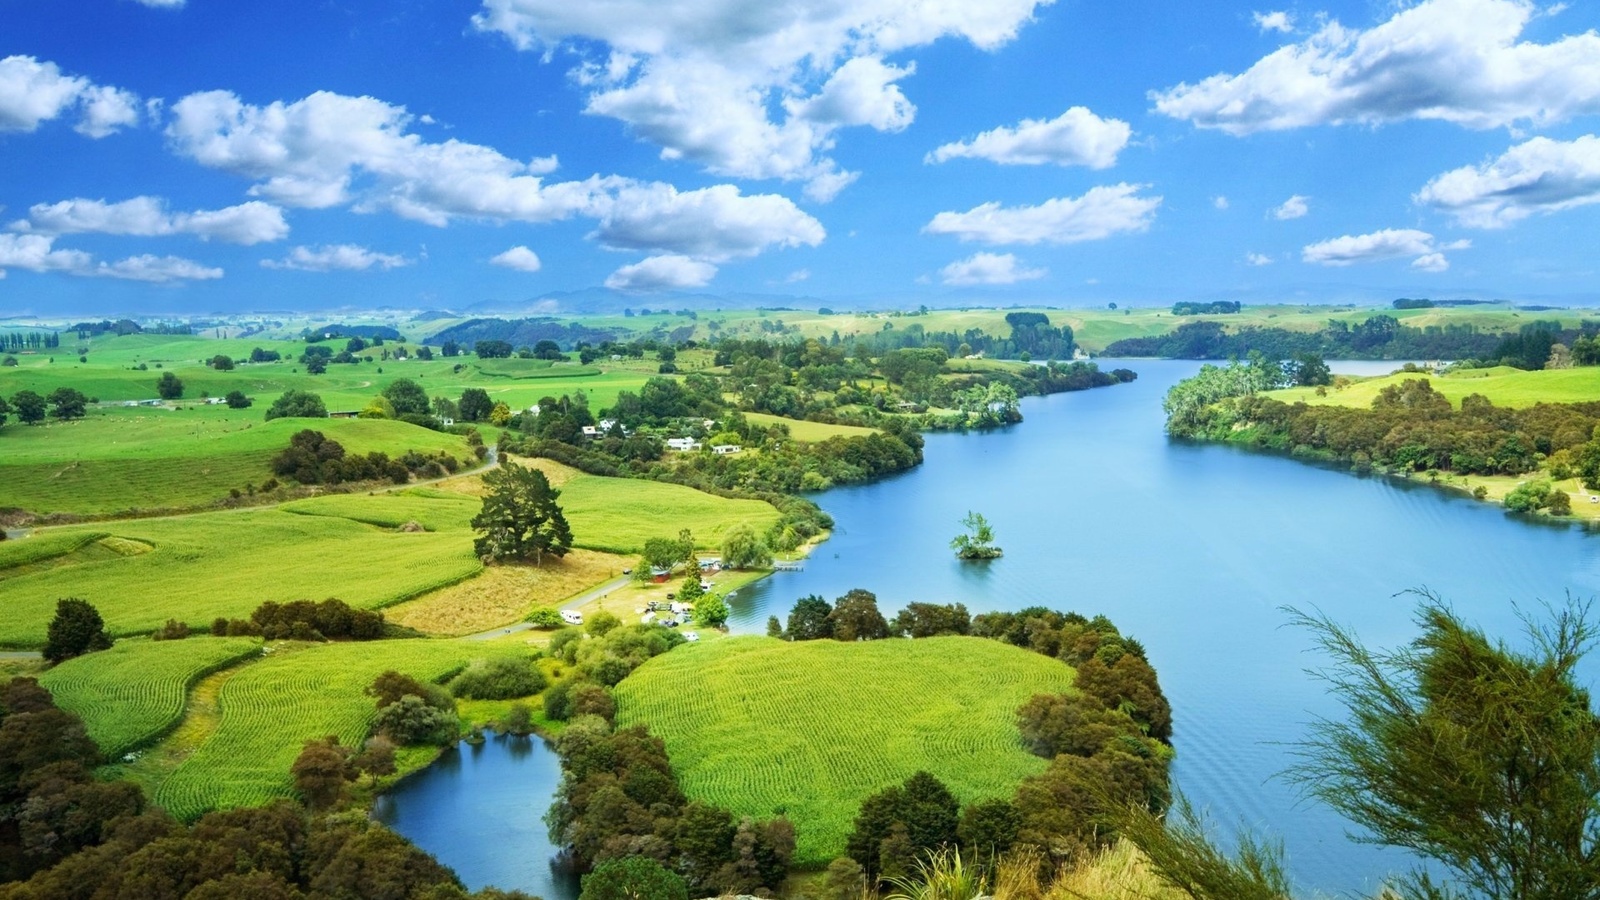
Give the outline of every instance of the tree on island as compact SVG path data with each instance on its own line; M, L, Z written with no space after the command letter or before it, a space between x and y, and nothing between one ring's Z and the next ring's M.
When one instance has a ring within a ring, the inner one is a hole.
M474 549L480 556L495 560L521 560L540 565L545 554L563 557L573 545L571 529L556 501L561 493L552 487L543 472L507 462L500 468L485 475L483 481L489 492L483 499L481 511L470 523L482 535L474 541Z
M994 535L993 530L983 515L970 511L960 522L968 530L951 540L951 546L961 560L987 560L1000 557L1003 552L1000 547L994 545Z

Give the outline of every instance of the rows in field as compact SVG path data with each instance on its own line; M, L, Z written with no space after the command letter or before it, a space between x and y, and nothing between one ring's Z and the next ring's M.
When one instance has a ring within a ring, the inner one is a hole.
M320 645L278 652L241 670L224 684L218 699L222 717L217 731L179 766L157 791L154 800L174 815L187 820L211 809L259 805L292 794L291 766L305 741L336 734L347 747L358 744L367 734L376 713L373 699L362 693L380 673L392 669L425 681L437 680L464 665L483 649L455 641L405 640Z
M58 597L78 597L96 605L114 635L150 632L172 617L196 627L208 627L215 617L246 617L263 602L338 597L354 606L377 609L457 582L482 570L465 533L402 533L382 531L347 519L299 516L270 508L118 523L114 535L150 545L153 549L140 555L89 560L0 579L0 646L40 646ZM100 530L84 528L51 532L59 536Z
M1043 769L1045 762L1022 749L1014 711L1033 694L1068 691L1074 673L1057 661L991 641L968 637L847 644L826 641L789 643L760 638L744 638L681 648L642 667L619 687L620 719L627 724L645 723L664 740L688 795L754 816L789 815L798 829L797 862L822 865L840 853L862 799L923 769L937 775L964 801L1010 794L1021 780Z
M70 555L107 536L105 531L79 530L71 532L57 532L34 535L24 539L13 539L0 543L0 579L11 577L30 571L35 567Z
M105 651L92 653L64 662L42 675L39 682L53 693L58 706L83 718L89 734L108 760L148 745L172 729L182 718L189 688L207 674L258 654L261 642L250 638L194 637L176 641L124 641Z

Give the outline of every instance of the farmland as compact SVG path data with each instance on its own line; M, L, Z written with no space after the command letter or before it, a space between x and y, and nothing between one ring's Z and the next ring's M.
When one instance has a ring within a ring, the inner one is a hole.
M683 647L650 661L618 686L619 725L644 724L663 739L687 795L724 806L738 815L769 817L782 812L797 824L797 864L819 867L840 854L860 803L868 795L925 769L944 781L962 801L1009 795L1023 778L1043 770L1045 761L1023 750L1015 722L1015 709L1035 693L1068 691L1074 672L1058 661L990 640L960 637L849 643L821 641L791 643L752 636Z
M196 637L184 640L159 642L133 641L118 643L112 649L72 659L46 672L40 679L61 708L82 717L89 733L108 760L148 745L176 726L183 716L189 689L204 675L258 654L262 643L257 639Z
M1476 393L1484 395L1497 406L1520 408L1542 403L1573 403L1600 400L1600 368L1588 367L1554 370L1527 371L1501 366L1492 368L1463 370L1443 376L1413 373L1399 373L1373 378L1357 379L1345 386L1330 388L1320 397L1313 388L1296 388L1275 392L1270 396L1283 401L1361 407L1368 407L1384 387L1409 379L1428 378L1434 389L1449 398L1458 408L1463 397Z
M154 800L176 816L189 819L209 809L256 805L293 794L288 770L306 740L336 734L346 746L359 744L366 736L376 712L372 698L362 693L379 674L392 669L425 681L436 681L486 653L481 645L445 640L401 640L304 646L282 645L265 659L245 667L224 682L217 700L222 715L215 733L198 746L156 790Z

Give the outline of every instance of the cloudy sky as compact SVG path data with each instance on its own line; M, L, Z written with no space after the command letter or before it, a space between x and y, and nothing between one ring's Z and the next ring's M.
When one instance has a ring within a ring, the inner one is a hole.
M0 0L0 311L193 311L381 304L454 307L590 288L793 294L830 299L1006 297L1071 304L1236 295L1291 300L1375 292L1600 298L1600 4L1482 0L1355 0L1283 6L1161 0L791 0Z

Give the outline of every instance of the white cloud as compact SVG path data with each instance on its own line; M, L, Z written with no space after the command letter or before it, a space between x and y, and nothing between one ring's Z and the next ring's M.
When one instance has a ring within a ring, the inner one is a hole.
M1278 220L1291 220L1305 217L1309 212L1308 197L1296 194L1292 196L1282 204L1272 210L1271 215Z
M1274 259L1270 256L1263 254L1251 252L1246 255L1246 262L1251 266L1260 267L1274 264Z
M604 283L606 287L617 290L636 292L650 292L704 287L717 273L717 267L709 263L684 256L671 254L646 258L639 263L623 266L608 277Z
M914 69L887 64L883 57L949 37L963 39L986 51L1004 45L1050 0L993 0L983 3L927 2L923 0L795 0L783 3L751 3L734 0L485 0L474 21L479 29L503 34L522 49L568 48L586 57L573 77L588 93L587 112L620 119L641 137L661 146L663 158L690 160L717 174L743 178L776 178L807 183L807 196L828 200L855 177L830 157L839 128L864 125L881 131L899 131L913 120L915 108L896 84ZM610 50L598 57L597 43Z
M790 284L803 282L810 279L812 273L808 269L802 268L792 272L784 279L784 283Z
M1213 200L1213 206L1218 210L1227 210L1230 206L1230 201L1226 196L1218 195Z
M1106 238L1116 234L1142 232L1148 228L1163 198L1137 196L1143 185L1120 184L1093 188L1081 198L1054 198L1039 205L1006 208L995 202L986 203L964 213L940 212L923 228L926 233L953 235L964 241L977 241L992 244L1033 244L1042 243L1067 244Z
M1073 107L1051 121L1024 119L1015 127L1000 127L980 134L969 142L958 142L942 145L927 155L925 162L940 163L956 158L979 158L1010 165L1036 165L1085 166L1095 169L1104 169L1115 165L1118 155L1127 146L1132 134L1131 127L1124 121L1100 118L1085 107Z
M1285 11L1272 11L1264 13L1256 11L1253 15L1253 20L1258 29L1264 33L1270 32L1288 33L1294 31L1293 16Z
M826 237L822 225L782 195L745 195L729 184L682 192L669 185L609 176L566 182L547 182L544 177L556 167L554 158L514 161L490 147L455 141L429 142L408 130L413 118L405 109L376 99L318 92L296 102L251 106L227 91L186 96L175 104L168 136L177 151L205 165L256 180L250 193L290 206L321 208L347 204L359 212L386 211L440 227L458 218L541 223L576 217L594 218L599 224L592 236L613 248L690 255L716 261L755 255L768 247L816 245Z
M1439 273L1449 270L1450 264L1442 253L1435 252L1424 255L1413 261L1412 268L1431 273Z
M1537 213L1551 213L1600 202L1600 137L1588 135L1566 143L1538 136L1479 166L1468 166L1436 176L1414 198L1453 215L1459 224L1482 228L1501 228Z
M737 187L725 184L683 193L666 184L627 185L601 205L600 224L592 236L611 249L660 251L718 262L734 258L755 256L769 247L817 246L826 235L819 221L798 209L793 202L779 195L742 195Z
M538 272L542 267L542 262L535 252L525 246L518 245L511 248L491 258L490 264L528 273Z
M1413 229L1387 229L1373 233L1355 236L1348 235L1303 247L1302 256L1304 262L1336 267L1414 256L1413 267L1421 271L1442 272L1449 268L1449 264L1442 251L1464 249L1471 246L1469 240L1440 245L1431 233Z
M376 267L387 270L412 264L412 260L399 255L379 253L360 246L348 244L337 244L318 247L296 246L281 260L262 260L261 265L266 268L318 272L341 271L363 271Z
M70 110L81 107L81 119L74 129L92 138L103 138L124 127L137 124L140 120L139 97L118 88L96 85L87 78L64 74L56 64L30 56L14 55L0 59L0 132L33 132L44 122L54 120Z
M154 8L182 8L185 4L186 0L137 0L140 4Z
M948 285L1009 285L1020 281L1041 279L1047 275L1047 270L1040 268L1032 269L1021 266L1015 255L980 252L968 258L951 263L940 270L941 280Z
M55 248L53 235L27 234L0 234L0 273L9 268L18 268L39 273L62 273L82 277L104 277L158 283L168 283L185 280L206 280L222 278L223 270L176 257L136 256L111 263L97 262L87 253L76 250Z
M1478 130L1526 122L1540 125L1600 112L1600 34L1592 31L1543 44L1517 40L1538 9L1530 0L1425 0L1400 10L1389 20L1368 30L1348 29L1331 20L1303 42L1284 46L1239 75L1224 74L1150 94L1158 112L1237 135L1323 124L1378 124L1413 119L1442 120Z
M281 208L259 201L251 201L227 208L170 214L161 198L142 196L117 203L79 198L30 207L28 219L12 223L12 230L52 234L95 233L149 237L187 234L244 245L281 240L290 232Z

